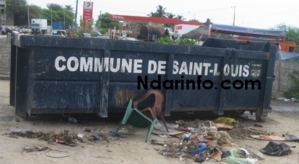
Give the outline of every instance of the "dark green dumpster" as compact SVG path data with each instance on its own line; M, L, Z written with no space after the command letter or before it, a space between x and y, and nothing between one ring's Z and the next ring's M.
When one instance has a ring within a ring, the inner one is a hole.
M15 107L17 115L24 118L44 114L87 113L94 113L106 118L110 114L126 112L124 106L129 99L136 99L150 89L160 89L166 98L164 112L164 116L171 116L171 113L178 112L211 111L221 115L226 111L248 111L255 112L258 121L264 121L271 110L270 103L272 85L274 78L274 66L276 50L276 45L268 43L246 42L239 42L232 40L209 39L201 46L172 45L138 41L139 42L91 38L63 38L43 36L34 36L14 34L8 35L11 40L11 67L10 104ZM142 104L146 107L150 102Z

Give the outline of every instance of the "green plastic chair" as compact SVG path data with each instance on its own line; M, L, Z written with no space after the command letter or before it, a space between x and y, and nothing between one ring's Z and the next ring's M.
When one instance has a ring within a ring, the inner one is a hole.
M122 126L123 126L128 123L135 127L142 128L149 127L146 137L145 141L146 143L149 139L151 135L153 128L157 121L157 118L153 119L151 119L145 115L137 109L136 108L132 108L132 99L130 99L127 104L127 106L125 114L121 122L116 129L112 134L112 136L118 136L118 132Z

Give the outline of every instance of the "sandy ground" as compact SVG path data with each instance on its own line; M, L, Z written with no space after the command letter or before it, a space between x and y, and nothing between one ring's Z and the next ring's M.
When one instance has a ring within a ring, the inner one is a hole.
M157 153L156 148L163 148L157 145L153 145L144 141L146 132L146 129L138 129L134 132L127 126L124 128L129 130L129 134L124 131L120 134L125 138L121 139L112 136L108 133L114 130L118 124L118 121L109 121L98 118L90 120L86 124L74 123L69 123L66 118L50 120L42 120L28 121L22 120L17 123L14 108L8 105L9 99L9 81L0 81L0 134L8 133L13 129L26 129L34 131L42 131L46 132L67 130L79 133L89 134L83 131L87 126L93 130L90 134L97 133L105 134L109 140L108 144L106 140L92 143L79 143L76 147L72 147L59 144L50 144L45 141L34 139L29 139L20 137L16 138L9 137L5 135L0 135L0 163L19 164L19 163L42 164L60 164L93 163L114 164L118 163L143 164L162 164L172 163L170 164L180 163L184 164L195 163L194 161L188 159L181 162L176 158L166 157ZM296 111L299 105L296 103L288 103L273 101L273 112L269 114L267 121L261 124L265 130L271 131L278 135L288 133L299 136L299 127L297 126L299 115ZM299 144L294 142L285 142L290 146L296 146L296 148L292 148L292 152L289 156L279 157L273 157L265 155L265 160L259 161L258 164L290 164L299 163L299 159L298 152ZM260 141L247 138L249 139L235 139L234 143L241 147L257 151L266 146L269 141ZM47 146L53 150L51 151L29 152L23 151L23 147L36 145ZM248 114L244 114L244 116L240 117L242 126L253 126L254 122L254 117ZM168 140L174 140L174 138L162 138L153 134L151 139L156 139L162 142ZM217 163L221 164L226 162L218 162L210 160L203 163ZM280 112L287 109L292 109L287 112ZM68 156L63 158L58 157Z

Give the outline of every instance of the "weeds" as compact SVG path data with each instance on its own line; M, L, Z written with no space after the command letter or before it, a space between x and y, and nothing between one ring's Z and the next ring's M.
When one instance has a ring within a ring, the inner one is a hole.
M294 72L290 73L290 76L289 74L290 78L294 83L288 90L284 92L284 96L291 98L292 97L298 99L299 99L299 77L298 79L299 75L299 71L295 70L297 71L292 71ZM295 64L299 64L299 62L294 60L291 60L290 63Z

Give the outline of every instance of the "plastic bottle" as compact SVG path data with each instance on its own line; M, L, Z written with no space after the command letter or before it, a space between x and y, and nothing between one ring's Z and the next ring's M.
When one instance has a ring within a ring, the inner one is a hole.
M205 150L206 150L207 147L205 143L201 143L198 148L192 151L192 154L197 154Z
M79 140L84 143L85 142L89 141L88 140L85 136L85 135L80 133L80 134L77 135L78 140Z

